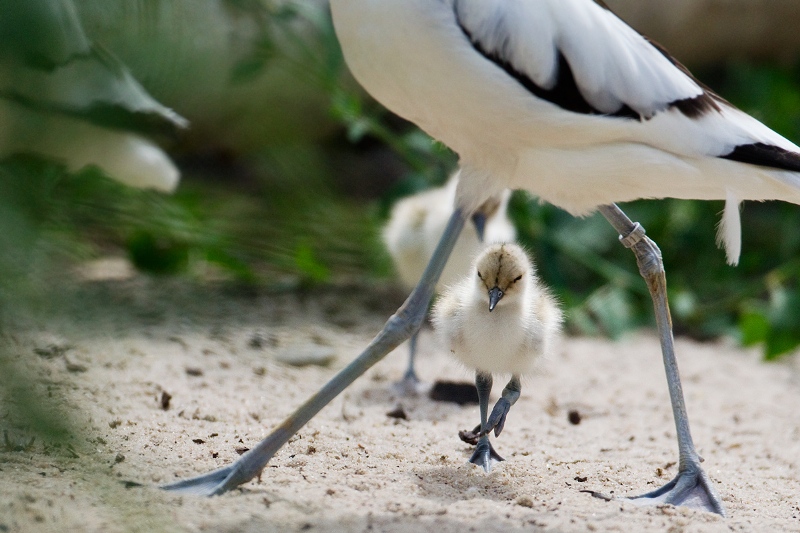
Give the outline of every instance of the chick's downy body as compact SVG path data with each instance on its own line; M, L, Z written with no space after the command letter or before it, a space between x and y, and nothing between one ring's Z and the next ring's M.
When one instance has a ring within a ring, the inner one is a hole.
M445 290L434 308L433 316L434 324L448 348L462 363L475 370L481 422L472 432L460 432L461 439L477 445L470 461L489 472L493 463L504 460L494 450L489 440L489 433L493 431L496 437L500 435L508 413L521 394L521 375L531 373L540 357L549 351L560 326L562 315L557 303L537 278L534 267L524 250L515 244L492 244L478 255L468 276L456 285ZM511 378L489 416L488 404L493 382L493 374L511 374Z
M469 275L443 293L434 309L434 323L448 348L456 358L470 368L487 373L528 374L534 371L538 358L549 351L560 326L562 315L555 300L537 278L534 267L523 250L519 246L511 244L497 244L489 247L477 258ZM492 290L499 299L491 306Z

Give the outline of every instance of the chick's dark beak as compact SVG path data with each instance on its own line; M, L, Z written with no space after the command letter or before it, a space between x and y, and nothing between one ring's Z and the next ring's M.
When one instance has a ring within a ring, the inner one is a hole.
M489 291L489 308L490 312L493 311L497 304L502 298L504 295L503 291L496 286Z

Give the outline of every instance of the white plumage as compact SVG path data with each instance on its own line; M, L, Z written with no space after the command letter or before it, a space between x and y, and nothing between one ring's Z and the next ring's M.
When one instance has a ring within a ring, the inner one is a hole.
M729 262L736 263L740 246L738 204L744 200L780 199L800 204L800 148L718 97L694 80L678 63L599 4L589 0L331 0L334 21L348 64L356 77L377 100L454 149L461 156L462 178L457 201L468 210L503 188L523 188L574 214L586 214L599 205L642 198L726 199L726 208L719 236L727 249Z
M173 192L179 183L180 172L164 151L155 143L138 134L118 129L112 129L96 125L81 119L62 114L33 110L17 104L0 100L0 124L13 126L7 129L0 127L0 158L21 153L32 153L63 163L69 172L77 172L88 166L96 166L112 178L126 185L141 188L150 188L167 192Z
M533 373L539 358L550 351L554 339L559 332L562 316L556 301L538 278L533 263L518 245L506 243L490 245L475 260L469 273L456 284L444 291L435 305L432 315L435 327L448 350L468 368L488 373L523 375ZM496 287L503 293L495 308L490 311L490 291Z

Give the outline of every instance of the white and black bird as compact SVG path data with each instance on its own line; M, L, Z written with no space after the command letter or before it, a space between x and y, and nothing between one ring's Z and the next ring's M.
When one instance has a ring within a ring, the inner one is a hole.
M479 440L470 461L489 472L494 461L504 460L494 450L489 440L489 433L494 432L496 437L500 435L510 408L521 395L521 376L532 374L540 358L549 353L560 328L562 315L556 301L539 279L532 262L521 247L512 243L502 243L489 246L478 255L471 270L461 281L445 290L435 304L433 311L434 326L450 352L467 367L475 370L481 422L473 432ZM493 374L511 374L511 379L488 417L488 403L493 381Z
M444 185L402 199L395 204L383 232L383 239L401 282L411 289L418 283L445 229L454 209L458 175L456 171ZM482 243L510 242L516 240L516 229L506 214L511 191L504 190L499 197L489 199L481 205L472 218L473 224L467 225L459 237L436 287L437 293L469 272L474 257L481 251ZM409 362L402 381L398 384L400 391L406 394L417 393L420 384L415 365L418 332L414 332L409 343Z
M331 0L333 20L348 65L358 81L381 103L453 149L459 156L462 170L454 215L427 272L409 299L365 351L252 452L234 466L175 487L219 493L254 476L293 432L420 324L437 278L467 216L488 197L506 188L522 188L576 215L598 210L621 235L622 243L633 250L653 298L679 444L679 473L668 485L634 500L692 506L724 514L721 502L703 469L691 437L673 345L664 271L658 247L613 202L645 198L725 199L726 204L719 235L731 263L737 262L741 243L739 205L742 201L776 199L800 204L800 148L711 92L663 49L629 27L598 0Z

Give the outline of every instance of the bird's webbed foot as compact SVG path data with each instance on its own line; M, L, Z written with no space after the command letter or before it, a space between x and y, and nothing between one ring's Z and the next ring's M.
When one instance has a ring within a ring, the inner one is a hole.
M502 396L495 405L484 427L482 428L481 435L488 435L493 429L496 438L502 431L508 414L512 405L514 405L519 398L521 389L520 377L514 374L502 392Z
M510 411L511 406L511 402L503 396L496 403L488 419L486 426L481 431L481 435L487 435L494 429L495 438L499 436L504 426L508 412Z
M210 496L222 494L231 488L238 485L229 483L232 475L236 473L238 462L231 465L202 475L172 483L161 487L162 489L175 492L200 496Z
M413 370L406 372L401 380L392 383L392 390L396 395L404 397L416 397L424 394L430 387L429 385L421 381Z
M489 473L493 464L504 460L494 449L491 444L488 437L484 435L479 440L475 450L470 458L469 462L478 466L482 467L485 472Z
M648 505L669 504L677 506L682 506L715 513L725 517L725 513L721 501L704 470L700 467L699 462L693 461L679 472L675 478L657 490L639 496L624 498L639 505Z

